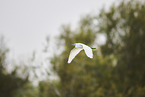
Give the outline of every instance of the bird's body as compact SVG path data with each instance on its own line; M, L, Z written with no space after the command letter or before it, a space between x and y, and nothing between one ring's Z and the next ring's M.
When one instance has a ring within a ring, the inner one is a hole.
M82 50L84 49L84 50L86 54L89 58L93 58L92 48L91 48L88 46L84 44L80 43L76 43L72 45L75 45L75 48L72 49L69 56L68 63L72 63L71 62L76 55Z
M75 45L75 48L82 48L83 50L83 46L82 43L76 43L72 45Z

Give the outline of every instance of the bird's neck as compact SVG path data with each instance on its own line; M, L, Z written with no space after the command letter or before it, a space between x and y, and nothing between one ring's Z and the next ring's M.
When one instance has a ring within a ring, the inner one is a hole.
M83 46L81 45L75 45L75 48L83 48Z

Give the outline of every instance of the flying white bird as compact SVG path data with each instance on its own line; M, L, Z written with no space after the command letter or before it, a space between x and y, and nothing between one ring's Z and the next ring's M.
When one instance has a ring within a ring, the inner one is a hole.
M76 43L71 45L75 45L75 48L72 49L69 56L68 63L72 63L70 62L74 59L72 58L76 58L75 57L80 51L84 49L84 50L86 54L89 58L93 58L93 56L92 49L96 49L95 48L91 48L88 46L84 44L80 43Z

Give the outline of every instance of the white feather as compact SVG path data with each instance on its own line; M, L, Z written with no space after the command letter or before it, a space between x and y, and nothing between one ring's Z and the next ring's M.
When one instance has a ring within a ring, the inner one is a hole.
M73 48L70 53L68 61L69 64L73 59L82 49L80 48Z
M92 49L88 46L84 44L82 44L83 46L83 48L86 54L89 58L93 58L93 56Z

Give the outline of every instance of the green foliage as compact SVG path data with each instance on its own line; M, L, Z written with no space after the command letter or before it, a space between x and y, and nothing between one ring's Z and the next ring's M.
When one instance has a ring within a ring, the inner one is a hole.
M13 91L14 97L39 97L39 93L38 88L33 86L31 83L27 82L27 83L22 86L22 87L18 89L14 92ZM42 97L41 95L40 97Z
M60 94L58 90L59 86L58 82L53 82L55 81L50 82L46 81L47 82L43 81L39 83L39 97L56 97L60 96ZM57 87L57 88L56 89L56 87Z
M102 46L102 50L104 55L108 56L113 55L117 57L117 65L115 68L114 73L114 83L115 83L117 87L115 88L121 93L123 97L143 97L145 96L143 93L139 93L139 91L144 91L145 81L145 59L144 61L145 55L145 50L144 52L145 46L144 44L145 40L145 3L140 1L134 0L127 1L129 2L124 1L118 6L117 7L113 6L109 12L105 12L105 11L101 13L99 18L98 18L100 22L99 29L100 27L100 32L106 34L106 44Z

